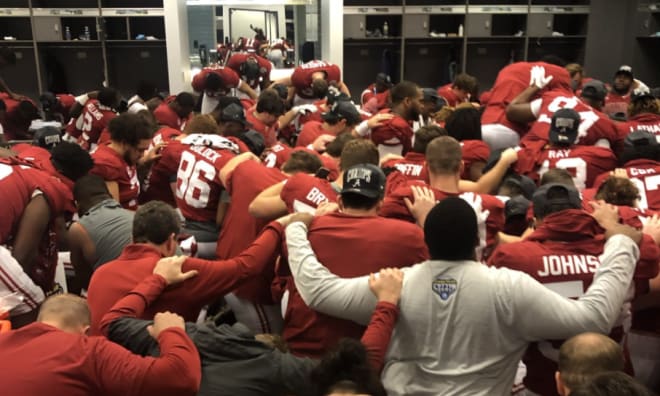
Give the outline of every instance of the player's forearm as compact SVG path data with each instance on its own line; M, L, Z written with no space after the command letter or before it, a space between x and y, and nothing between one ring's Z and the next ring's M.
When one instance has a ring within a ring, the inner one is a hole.
M301 297L310 308L329 315L354 321L367 326L377 302L368 286L368 277L363 277L348 279L342 279L333 274L318 261L307 238L307 228L303 223L295 222L286 228L286 239L289 258L289 265L298 291Z
M377 373L381 373L384 364L392 333L397 321L399 310L396 305L388 302L379 301L373 314L370 322L361 340L367 351L369 362L373 370Z
M114 304L110 311L104 315L100 323L100 330L103 335L108 336L110 324L116 320L123 317L136 318L141 318L147 307L157 299L158 299L167 285L167 283L163 277L159 275L152 274L147 277L125 296Z
M530 103L532 99L540 90L539 88L533 85L528 87L515 97L506 108L506 117L511 121L520 123L524 123L534 121L536 117L531 109Z

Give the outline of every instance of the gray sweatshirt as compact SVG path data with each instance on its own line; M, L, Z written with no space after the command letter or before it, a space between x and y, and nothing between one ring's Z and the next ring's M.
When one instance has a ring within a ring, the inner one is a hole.
M617 235L607 241L600 266L588 291L578 300L570 300L551 291L525 273L504 269L491 268L474 261L427 261L405 269L399 319L387 355L382 380L389 395L509 395L519 361L530 342L547 339L565 339L583 332L608 333L619 314L640 252L635 243L627 236ZM368 323L377 301L368 287L368 277L341 279L329 272L317 259L307 239L307 229L303 223L295 222L286 229L289 263L299 293L308 306L322 313L364 324Z

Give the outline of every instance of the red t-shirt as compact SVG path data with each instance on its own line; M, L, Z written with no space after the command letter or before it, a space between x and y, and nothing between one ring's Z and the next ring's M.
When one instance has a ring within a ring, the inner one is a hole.
M546 89L550 90L561 86L570 91L570 77L567 71L562 67L542 62L518 62L509 65L501 69L487 99L487 104L481 118L482 125L491 124L501 124L517 132L521 135L525 134L528 128L526 125L522 125L509 121L506 116L506 108L516 96L529 86L530 82L530 71L533 66L544 66L547 76L552 75L554 79L547 85Z
M102 105L96 100L90 98L85 105L79 118L76 123L76 134L78 134L78 143L84 150L90 150L96 146L102 132L107 126L110 121L118 115L110 108Z
M183 316L186 321L195 321L202 307L234 289L253 276L260 274L268 263L280 253L282 227L278 223L274 222L269 225L255 242L242 254L230 260L211 261L189 258L184 262L183 271L198 270L199 275L174 287L167 288L157 301L145 310L142 319L152 319L156 313L168 310ZM162 256L155 248L145 244L132 244L125 247L122 253L118 258L103 265L95 271L90 281L87 299L91 314L91 331L93 335L100 334L100 321L118 300L122 298L144 279L152 274L155 264Z
M425 261L428 257L422 230L418 226L392 219L388 219L376 216L352 216L340 213L334 213L315 218L310 226L308 237L317 257L332 273L345 278L357 277L376 272L385 267L406 267ZM343 337L360 338L365 328L353 322L331 317L308 308L298 293L293 280L289 278L287 282L287 289L290 293L284 320L283 337L294 354L318 358L331 348ZM355 265L354 258L359 257L359 265Z
M470 169L473 164L480 162L487 163L490 156L490 148L486 143L480 140L464 140L460 142L462 149L462 158L464 166L464 170L460 179L471 180L470 173Z
M628 107L631 101L631 96L630 92L624 95L620 95L614 92L615 91L610 91L607 95L605 99L605 103L603 107L603 112L609 116L613 116L618 113L623 113L621 114L627 115L628 111Z
M387 146L391 146L402 145L402 155L404 155L412 148L412 140L414 133L411 124L400 116L395 114L393 118L383 121L380 126L375 127L371 132L371 139L377 146L381 144ZM385 109L379 113L391 113L391 109Z
M604 139L608 141L613 151L618 152L623 148L623 138L619 136L615 123L604 114L589 106L569 91L561 90L544 92L541 98L541 105L537 120L533 123L529 132L521 140L522 146L538 149L548 143L551 118L557 110L564 108L573 109L580 114L581 119L575 144L590 146L596 144L599 140Z
M267 168L257 161L245 161L237 166L227 178L226 188L231 197L231 204L225 215L216 250L217 259L226 259L237 256L253 242L261 231L268 224L264 220L255 218L249 214L248 209L251 202L265 189L286 179L285 175L277 169ZM261 304L273 304L270 288L274 275L274 260L264 272L248 281L234 292L237 297Z
M72 191L73 191L74 182L58 172L51 161L51 153L47 150L41 147L21 144L12 147L12 150L18 153L18 158L29 161L39 168L45 171L51 175L58 178Z
M316 121L309 121L303 126L301 131L296 142L296 147L306 147L311 144L319 137L324 134L332 134L323 128L322 122Z
M253 106L248 109L245 112L247 122L252 125L252 129L260 133L264 138L264 142L267 149L277 143L277 121L272 125L267 125L260 120L255 116L256 110L256 106Z
M291 84L295 89L298 96L305 99L314 99L311 87L312 81L312 75L317 72L324 72L326 75L326 80L329 84L341 82L341 71L337 65L327 62L319 60L314 60L296 67L291 76Z
M154 109L153 114L159 124L169 127L176 130L182 131L185 127L186 123L192 118L192 112L187 118L181 118L175 111L170 108L169 104L175 100L176 96L173 95L168 97L162 102Z
M188 145L181 153L181 157L177 173L175 199L178 207L186 219L201 222L215 222L220 197L223 187L219 178L219 174L224 165L239 152L238 146L226 138L216 135L189 135L182 143L192 142L194 136L206 136L212 144L204 145Z
M442 97L446 101L448 106L455 107L462 102L455 93L452 88L452 83L439 87L437 90L438 95Z
M640 197L638 204L639 209L649 209L655 211L660 211L660 162L646 159L638 159L627 162L624 167L629 178L638 189ZM599 187L610 175L610 172L605 172L597 177L594 183L595 188Z
M529 236L523 241L498 246L489 260L489 265L508 268L525 272L548 287L568 298L581 297L593 281L593 276L600 264L599 257L603 252L605 241L603 230L589 214L581 210L570 209L546 216L542 224ZM543 341L531 345L523 359L527 367L527 374L524 381L525 386L533 392L539 394L555 394L555 386L554 375L557 369L556 362L552 357L563 341ZM660 257L660 250L647 235L643 240L640 250L640 259L636 267L634 278L636 284L648 284L648 280L658 275L658 261ZM629 314L627 309L626 313L620 317L611 336L619 343L624 335L621 325ZM641 290L636 290L637 294L648 292L646 286Z
M233 53L225 65L225 66L231 69L241 77L252 89L256 89L262 81L269 81L272 65L270 62L262 57L255 54L239 53ZM249 81L245 80L241 70L241 65L246 62L250 58L254 58L258 62L259 68L259 76L257 79Z
M374 104L369 106L375 106L375 108L368 108L373 113L378 111L387 106L387 100L389 96L389 89L381 92L377 92L375 87L375 83L372 83L362 92L361 97L361 103L363 107L367 107L367 103L368 103L374 100Z
M181 158L181 154L184 150L187 147L178 140L173 140L161 151L161 157L153 165L145 182L144 187L140 195L140 203L145 203L154 200L159 200L165 202L176 208L176 202L172 191L171 184L176 181L177 172Z
M76 101L76 96L69 94L57 94L56 97L58 101L58 110L62 115L65 122L67 122L70 118L70 110L74 105Z
M138 178L136 166L132 166L127 164L123 157L107 145L99 145L91 154L94 161L94 166L90 172L103 178L106 182L113 181L118 184L120 204L126 209L133 210L137 210L138 204L138 196L140 192L140 186Z
M308 149L305 147L300 147L292 148L282 143L278 143L269 148L264 157L263 163L267 167L280 169L284 163L288 160L293 152L302 150L313 154L320 158L324 168L328 169L330 172L326 178L330 181L336 180L339 174L338 160L325 154L321 154L313 150Z
M426 163L425 154L410 151L401 159L388 160L382 164L382 168L395 168L404 176L409 180L413 180L428 181L428 171L426 167Z
M608 148L592 146L580 146L576 145L569 148L547 148L539 152L524 148L519 154L519 159L514 165L514 170L518 173L529 177L538 183L543 174L549 170L558 168L565 169L572 175L576 187L579 191L594 186L595 179L604 172L609 172L617 166L617 159L613 152Z
M203 93L206 76L210 73L214 73L220 76L223 82L223 85L220 90L220 94L228 94L230 89L237 88L240 83L240 77L230 68L219 66L214 67L206 67L194 77L191 84L194 91Z
M301 173L297 173L288 179L281 192L280 197L285 203L289 213L295 213L300 212L313 213L316 208L322 203L327 202L335 202L337 198L338 192L328 180L319 178L312 175Z
M448 197L466 197L467 195L444 192L427 185L426 183L418 181L408 181L390 190L386 196L380 209L379 214L384 217L394 218L403 220L414 223L415 219L409 211L403 199L407 198L414 203L414 199L411 187L415 185L427 187L432 190L437 201L443 200ZM486 220L486 250L483 257L487 257L489 252L495 247L497 232L503 229L504 225L504 203L499 199L494 196L483 194L473 194L481 198L483 211L488 210L489 214Z
M660 134L660 115L649 113L642 113L631 117L625 122L620 122L616 123L621 137L623 140L630 133L638 129L646 131L656 135L656 139Z

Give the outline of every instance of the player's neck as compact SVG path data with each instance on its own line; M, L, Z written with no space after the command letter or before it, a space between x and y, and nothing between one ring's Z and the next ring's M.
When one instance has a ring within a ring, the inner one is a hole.
M447 175L429 174L429 185L433 188L444 192L451 193L459 193L458 181L455 175Z
M363 209L359 209L347 208L345 207L341 209L341 213L351 216L360 217L364 217L377 216L378 214L378 208L376 207L367 210Z

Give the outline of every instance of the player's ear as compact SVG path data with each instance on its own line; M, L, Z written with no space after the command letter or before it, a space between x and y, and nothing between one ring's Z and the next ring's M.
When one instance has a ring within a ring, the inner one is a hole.
M343 211L344 207L343 202L341 195L338 195L337 198L337 203L340 211Z
M567 390L565 387L561 378L561 375L559 371L555 371L555 380L557 393L562 396L568 395L567 394Z

